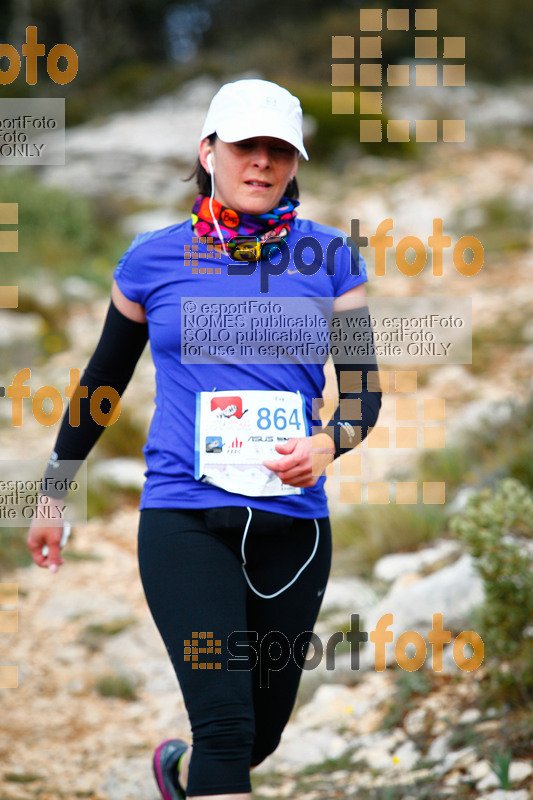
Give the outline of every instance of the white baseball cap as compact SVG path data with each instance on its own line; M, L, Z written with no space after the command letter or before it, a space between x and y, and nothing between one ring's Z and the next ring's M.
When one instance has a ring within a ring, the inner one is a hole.
M215 133L223 142L233 142L260 136L266 136L280 139L292 144L307 161L308 155L303 144L302 121L302 110L299 100L287 90L272 82L256 79L244 79L223 85L211 101L201 133L201 140Z

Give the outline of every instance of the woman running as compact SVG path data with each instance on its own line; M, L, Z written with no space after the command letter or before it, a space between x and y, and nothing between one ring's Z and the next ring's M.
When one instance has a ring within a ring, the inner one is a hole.
M242 79L222 86L211 102L201 134L195 175L199 191L188 221L137 236L115 270L110 304L101 337L79 384L80 424L74 428L65 414L42 490L47 502L62 503L64 492L49 489L53 479L70 480L104 428L91 418L88 399L99 386L111 386L121 397L149 338L156 371L155 411L144 452L147 466L138 533L139 569L148 604L173 664L191 722L192 744L171 737L159 745L153 757L154 772L163 800L191 797L248 800L251 791L250 770L275 750L293 708L309 642L328 579L331 556L331 535L324 485L327 464L358 444L377 420L381 399L376 382L376 364L341 363L338 347L332 347L341 403L325 428L318 417L331 332L366 314L364 263L338 230L298 217L298 159L308 159L302 136L302 112L298 99L273 82ZM28 541L35 562L56 572L61 563L59 528L31 526Z

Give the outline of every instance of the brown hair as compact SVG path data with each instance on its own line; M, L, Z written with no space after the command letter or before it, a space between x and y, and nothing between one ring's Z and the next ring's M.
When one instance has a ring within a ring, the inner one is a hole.
M184 181L195 179L199 192L204 195L211 195L211 177L203 167L198 157L195 164L188 177L181 179ZM296 200L299 198L299 187L295 176L287 185L283 196ZM209 144L213 145L217 137L215 132L208 137Z

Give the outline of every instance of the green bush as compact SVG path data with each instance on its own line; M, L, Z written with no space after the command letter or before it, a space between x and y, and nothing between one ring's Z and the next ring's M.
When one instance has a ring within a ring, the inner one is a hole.
M511 789L511 786L509 778L509 770L512 758L512 751L508 748L507 750L494 753L491 763L491 769L500 782L501 788L506 791Z
M477 628L484 642L487 662L487 680L484 684L489 700L509 703L515 707L533 700L533 640L526 632L533 619L533 573L529 552L533 535L533 494L515 479L504 479L492 490L486 489L471 497L464 511L451 521L451 529L467 546L475 559L476 567L483 579L486 599L477 616Z
M479 238L483 245L486 255L492 254L499 257L492 261L499 269L501 262L501 254L510 252L526 250L530 246L531 226L531 214L529 208L514 201L506 194L501 194L489 198L480 202L479 207L482 216L480 223L468 225L468 207L460 207L456 209L452 226L463 234L472 234Z
M128 239L116 231L118 212L110 208L108 204L77 195L58 187L50 187L37 180L29 170L17 169L0 176L0 192L3 202L17 202L19 207L19 250L13 258L5 257L3 261L3 280L17 282L22 274L37 274L46 270L52 279L73 275L79 275L109 287L112 266L128 245ZM29 307L20 310L34 310Z
M98 442L96 452L110 458L121 457L142 457L142 449L146 439L146 432L142 426L134 421L130 412L121 405L120 415L115 423L107 427Z
M20 527L12 527L0 526L0 567L4 570L13 569L22 566L27 566L31 564L32 560L30 552L26 544L26 539L28 532L28 528Z
M136 617L125 617L121 618L117 618L105 623L88 624L77 640L90 650L94 652L102 648L106 639L121 633L128 628L137 623Z
M387 704L386 712L381 724L381 729L386 730L401 724L403 717L415 707L417 698L429 695L433 687L432 677L426 670L406 671L399 668L395 672L395 688L393 696Z
M415 154L411 143L377 142L361 142L359 127L359 91L354 92L354 114L332 114L332 87L327 84L284 80L280 78L279 82L299 98L305 113L313 118L316 128L306 145L311 156L318 159L334 157L339 148L348 147L358 151L362 150L374 155L384 154L391 156ZM381 115L382 130L386 130L387 122L386 114ZM345 169L344 156L340 161L340 169ZM343 149L340 154L346 154Z
M392 504L380 506L360 506L356 511L337 520L333 530L333 534L336 548L342 548L342 567L350 570L350 574L369 576L376 561L383 556L393 552L410 551L416 550L423 544L433 541L445 528L444 514L441 507L427 505L405 506Z
M524 335L524 327L528 319L527 315L518 313L514 308L512 313L503 313L493 320L491 324L484 327L476 327L472 334L472 362L468 369L475 375L485 375L490 369L500 361L509 357L518 347L523 347L528 343Z
M497 421L501 416L500 409L496 409L481 420L479 425L464 432L460 444L447 446L444 450L424 453L419 463L419 481L446 481L447 500L463 484L478 485L509 477L514 478L533 490L533 398L523 405L511 401L507 402L508 412L504 421Z
M136 683L131 678L124 674L118 673L109 673L102 676L95 681L95 690L103 697L117 697L121 699L132 701L137 699Z

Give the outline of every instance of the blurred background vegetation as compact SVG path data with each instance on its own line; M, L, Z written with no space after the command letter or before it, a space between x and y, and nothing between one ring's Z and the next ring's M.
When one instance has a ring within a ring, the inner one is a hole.
M383 8L382 3L341 0L333 4L319 0L235 0L229 4L218 0L201 0L195 3L170 0L80 0L74 4L58 0L4 0L0 8L0 40L20 47L28 23L38 25L39 41L45 43L47 51L57 43L69 43L79 56L79 72L75 80L65 86L53 86L45 77L45 59L39 59L41 79L35 87L28 87L21 72L17 80L2 89L2 96L67 96L69 121L78 122L123 106L142 101L175 88L193 75L201 73L218 77L254 68L270 80L280 80L289 87L304 84L326 87L330 84L331 35L357 35L358 8ZM468 0L423 0L416 2L387 2L387 8L435 8L439 10L438 36L466 36L469 79L500 84L526 78L533 73L533 51L529 40L533 26L533 7L522 0ZM415 31L389 31L384 27L382 34L383 66L413 56Z
M250 72L281 83L300 97L304 111L314 119L316 128L309 147L312 159L307 178L315 195L323 192L324 174L313 172L316 164L335 168L336 178L344 169L346 147L362 154L353 115L331 115L331 35L357 35L358 8L437 8L439 12L438 36L466 36L467 80L495 86L527 84L533 74L533 7L522 0L438 0L378 3L340 0L334 4L316 0L254 0L179 2L156 0L4 0L0 6L0 40L21 48L27 25L34 24L47 51L57 43L68 43L79 53L79 75L63 87L49 81L44 59L39 59L39 83L29 88L22 69L17 81L0 87L0 97L66 97L67 125L103 120L116 111L133 108L180 88L197 75L209 76L221 83ZM533 491L533 400L513 399L507 416L470 427L461 439L441 450L428 451L398 479L446 483L446 506L364 506L336 521L336 544L346 570L369 578L376 560L387 553L415 549L443 535L450 535L450 508L467 494L499 485L500 480L511 477ZM16 283L20 277L47 274L58 282L69 276L79 276L101 291L108 289L112 270L131 238L120 226L121 218L137 209L133 202L104 196L94 197L43 183L37 170L0 171L0 200L19 203L20 249L16 258L2 261L2 283ZM488 266L501 271L503 258L522 257L531 245L531 204L507 191L495 196L477 198L477 217L470 223L471 197L463 198L460 186L454 210L457 226L484 242ZM471 376L482 378L531 339L527 318L503 304L499 318L474 329ZM68 305L60 295L56 303L43 303L38 292L21 291L19 313L37 313L43 321L39 363L70 346L64 331ZM385 192L411 175L414 147L367 145L374 172L365 173L364 158L358 166L358 187L382 180ZM146 431L125 411L119 423L104 434L95 455L139 457ZM382 30L382 66L413 58L415 33ZM90 490L90 515L108 514L124 503L136 504L138 495L107 487ZM20 529L0 529L0 565L7 568L29 561ZM511 705L531 700L531 683L522 695L512 669L507 684L490 682ZM472 503L462 523L455 526L477 555L475 535L480 504ZM531 654L530 645L517 656L522 677ZM507 532L504 525L490 542L497 553ZM121 686L102 684L101 693L120 694ZM499 578L492 573L487 579L495 587ZM380 174L376 156L383 160Z

